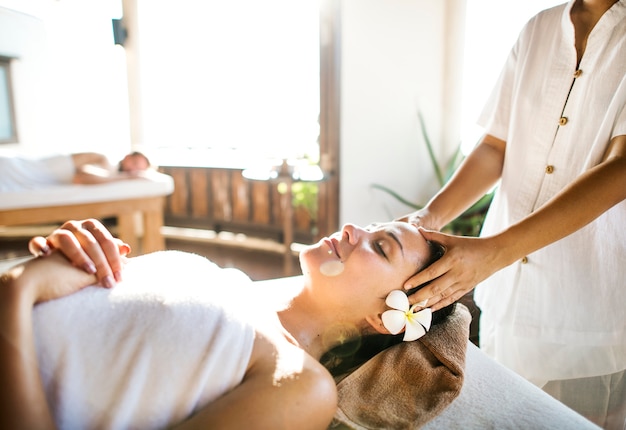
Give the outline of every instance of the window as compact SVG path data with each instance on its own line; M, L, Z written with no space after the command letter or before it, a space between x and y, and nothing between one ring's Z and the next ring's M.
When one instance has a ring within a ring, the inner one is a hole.
M11 79L11 69L10 65L11 59L6 57L0 57L0 143L13 143L17 142L17 135L15 123L15 113L12 94Z
M319 6L317 1L295 2L291 0L236 0L199 2L194 0L140 1L138 10L142 139L146 148L160 148L161 154L168 153L167 162L183 153L192 154L193 162L202 163L202 154L209 148L211 158L207 163L228 164L228 159L240 162L244 159L279 158L318 156L320 94L319 85Z

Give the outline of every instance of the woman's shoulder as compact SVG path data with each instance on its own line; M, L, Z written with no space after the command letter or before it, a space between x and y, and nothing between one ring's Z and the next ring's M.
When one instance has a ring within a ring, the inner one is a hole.
M298 346L290 342L279 331L257 330L248 371L250 376L259 378L259 382L264 380L273 386L281 388L279 396L285 402L285 409L299 410L294 414L298 419L313 420L331 420L337 405L337 393L335 381L326 368L317 360Z
M199 412L195 422L211 428L241 428L254 423L255 428L327 428L330 424L337 408L337 393L334 381L328 372L312 357L301 349L284 338L280 339L280 329L266 331L261 329L256 331L252 356L241 384Z

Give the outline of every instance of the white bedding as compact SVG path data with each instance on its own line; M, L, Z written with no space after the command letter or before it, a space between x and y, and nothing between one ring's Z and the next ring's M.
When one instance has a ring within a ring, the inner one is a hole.
M422 428L435 430L446 429L530 429L536 430L573 429L579 430L600 428L510 370L499 364L485 354L473 344L468 341L465 378L461 393L440 415Z
M150 171L147 179L139 179L125 180L102 184L88 185L56 185L38 189L0 193L0 210L32 208L101 202L169 195L174 191L174 180L168 175Z
M599 428L575 412L510 370L497 363L486 355L470 342L468 343L465 378L460 394L442 413L423 427L425 429L531 429L535 430L572 429L582 430ZM256 282L257 286L272 287L279 291L285 283L278 279ZM26 259L0 261L0 273L13 265Z

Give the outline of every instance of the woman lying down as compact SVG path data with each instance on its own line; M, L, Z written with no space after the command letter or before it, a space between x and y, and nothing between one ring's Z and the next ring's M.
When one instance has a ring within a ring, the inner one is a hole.
M300 259L303 275L265 288L257 287L240 271L220 268L202 257L173 250L126 259L128 247L112 237L96 220L67 223L42 242L42 238L31 240L31 246L46 255L9 270L0 277L0 344L0 428L120 429L125 428L219 428L324 429L330 424L337 405L336 386L330 372L318 361L326 351L364 335L397 333L406 340L414 340L430 329L431 309L410 308L402 283L441 255L439 247L426 241L409 223L376 224L364 229L350 225L301 252ZM432 313L433 324L450 313L451 307ZM96 273L106 287L96 286ZM117 282L102 273L112 273Z

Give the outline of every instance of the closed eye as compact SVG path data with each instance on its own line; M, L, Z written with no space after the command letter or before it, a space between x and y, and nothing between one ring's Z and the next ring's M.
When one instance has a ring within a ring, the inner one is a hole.
M382 246L383 241L378 240L374 240L376 241L373 241L373 246L376 252L383 256L384 258L388 260L387 254L385 252Z

